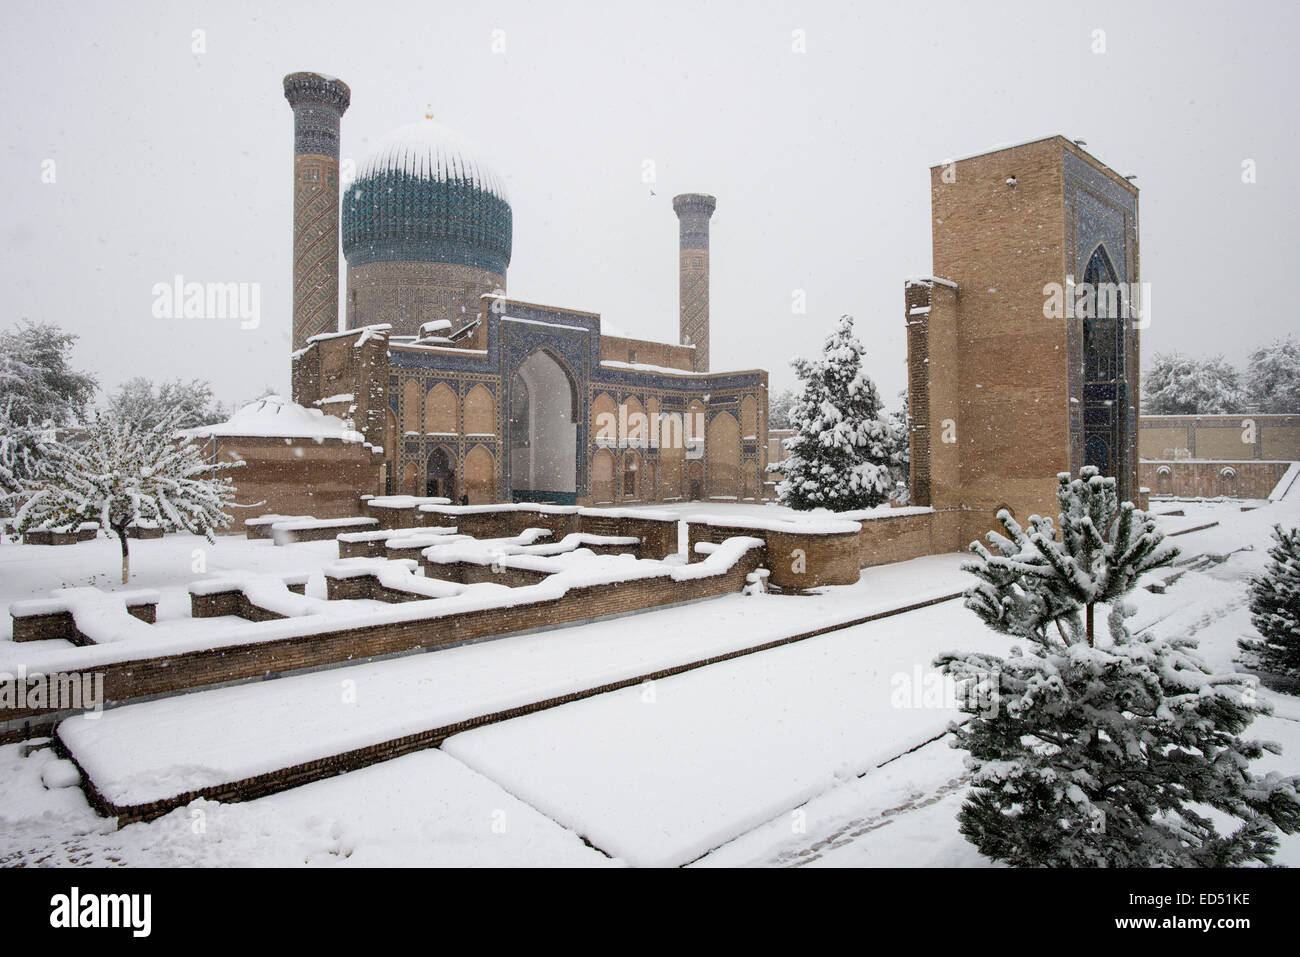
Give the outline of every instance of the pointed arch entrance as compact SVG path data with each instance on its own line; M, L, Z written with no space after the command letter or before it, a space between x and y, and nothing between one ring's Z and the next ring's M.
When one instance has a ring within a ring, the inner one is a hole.
M511 383L508 428L508 454L509 484L513 500L572 504L576 501L577 481L577 429L578 409L576 385L566 368L546 349L537 349L518 366Z
M455 465L451 455L445 448L438 447L431 452L427 462L425 495L433 497L444 497L457 502L455 483Z
M1083 371L1084 465L1096 466L1102 475L1115 476L1122 468L1129 439L1127 431L1129 397L1125 377L1125 329L1123 291L1111 259L1103 244L1095 248L1088 261L1084 274L1084 299L1078 299L1083 325Z

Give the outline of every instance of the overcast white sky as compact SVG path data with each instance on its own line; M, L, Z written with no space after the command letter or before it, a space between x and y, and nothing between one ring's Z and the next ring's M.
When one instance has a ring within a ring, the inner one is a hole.
M281 93L281 76L298 69L332 73L349 83L354 97L343 122L343 156L360 159L377 137L426 111L480 143L507 177L515 213L509 292L516 298L599 312L629 335L677 341L677 228L670 197L685 190L716 194L712 247L712 367L769 369L774 389L793 384L788 358L815 351L841 312L856 315L873 373L890 403L905 384L902 279L931 271L928 167L945 159L1054 133L1087 140L1089 151L1141 186L1142 279L1152 284L1153 327L1144 334L1144 353L1175 348L1241 360L1254 345L1296 327L1293 307L1285 298L1299 247L1295 47L1300 5L1293 3L928 3L808 2L500 3L361 3L76 3L6 4L0 42L7 80L0 88L0 113L5 119L3 249L4 326L22 318L55 322L81 336L75 359L110 388L132 375L206 377L226 401L253 397L265 384L287 389L291 267L292 114ZM262 325L243 331L236 320L154 319L151 287L180 273L188 280L260 282ZM808 313L791 314L793 289L807 290ZM1257 161L1258 182L1240 182L1245 158ZM641 178L645 158L656 163L654 194ZM206 53L190 52L195 29L205 30ZM1095 29L1105 30L1106 53L1091 52ZM794 30L805 31L806 53L791 50ZM41 182L47 159L55 160L56 182ZM504 31L505 53L491 52L495 30Z

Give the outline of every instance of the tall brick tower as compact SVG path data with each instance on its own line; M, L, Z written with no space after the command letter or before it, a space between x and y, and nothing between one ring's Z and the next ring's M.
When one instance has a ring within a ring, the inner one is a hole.
M694 345L694 372L709 372L709 231L710 219L716 208L716 198L710 195L698 194L683 194L674 197L673 206L679 218L680 230L679 265L680 273L680 343Z
M283 79L284 94L294 112L293 346L294 352L303 348L311 336L337 330L338 320L340 119L350 104L350 89L342 80L311 72L296 72Z
M1133 311L1140 296L1138 190L1131 182L1063 136L1054 136L936 166L931 169L933 277L909 280L905 288L911 423L912 504L930 506L960 524L954 546L980 538L996 525L995 511L1006 507L1022 525L1032 515L1057 516L1057 475L1091 465L1117 480L1119 498L1139 503L1137 443L1141 323ZM1076 308L1055 306L1052 293L1080 297ZM1106 304L1091 297L1105 287L1117 295Z

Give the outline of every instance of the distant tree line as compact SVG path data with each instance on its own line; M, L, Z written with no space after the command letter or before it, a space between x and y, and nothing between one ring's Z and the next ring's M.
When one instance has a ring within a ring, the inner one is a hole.
M1174 352L1156 354L1142 374L1142 413L1154 415L1268 414L1300 414L1300 346L1290 334L1251 352L1244 371L1238 370L1221 355L1205 358L1197 358Z

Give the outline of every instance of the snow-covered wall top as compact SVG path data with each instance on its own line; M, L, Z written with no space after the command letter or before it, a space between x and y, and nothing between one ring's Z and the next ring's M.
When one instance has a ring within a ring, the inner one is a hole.
M320 441L331 439L351 443L362 443L365 437L337 417L326 415L319 409L309 409L278 396L271 395L246 405L225 422L189 430L185 434L193 438L226 437L308 438Z

